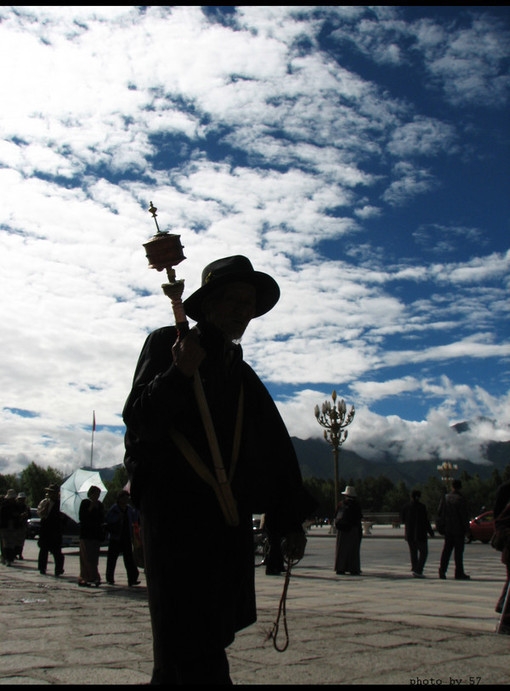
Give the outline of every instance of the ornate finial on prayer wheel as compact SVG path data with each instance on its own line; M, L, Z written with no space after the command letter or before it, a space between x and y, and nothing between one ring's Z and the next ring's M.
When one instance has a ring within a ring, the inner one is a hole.
M154 219L158 233L160 233L161 232L157 221L157 208L153 206L153 204L151 200L150 202L150 206L148 210L152 215Z

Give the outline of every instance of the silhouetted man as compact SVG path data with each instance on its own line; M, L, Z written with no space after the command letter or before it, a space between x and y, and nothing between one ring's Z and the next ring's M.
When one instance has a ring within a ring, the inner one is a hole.
M463 558L465 537L469 529L469 517L467 501L460 491L463 483L458 479L454 479L452 483L452 491L442 497L437 513L444 518L445 529L443 550L441 556L439 571L439 577L445 580L450 558L453 550L455 562L455 580L469 580L470 576L464 572Z
M411 501L404 506L401 512L401 521L405 526L405 538L408 544L410 554L412 575L417 578L424 578L423 571L428 555L428 536L434 537L434 532L429 520L426 506L420 502L421 493L418 489L411 492Z

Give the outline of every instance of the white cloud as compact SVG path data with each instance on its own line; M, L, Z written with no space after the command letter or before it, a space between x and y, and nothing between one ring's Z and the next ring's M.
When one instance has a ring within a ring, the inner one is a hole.
M510 91L510 78L505 70L510 42L510 32L501 29L494 18L481 16L474 19L468 27L453 26L447 31L431 25L430 19L417 23L417 47L423 50L427 68L432 76L441 84L448 99L456 106L471 102L482 107L491 104L502 105L507 102Z
M488 278L507 277L510 266L510 249L504 253L494 253L485 257L477 257L465 263L458 265L454 264L438 265L433 266L432 270L437 276L454 284L469 283L475 283Z
M433 119L416 116L413 121L405 124L394 132L388 145L388 149L393 155L402 156L413 154L423 156L431 156L447 152L451 149L456 137L454 128L450 125Z
M447 95L466 58L476 69L477 88L462 81L455 96L457 104L470 102L471 94L492 93L496 102L505 95L504 80L499 78L505 34L488 25L482 59L473 53L473 36L485 36L482 24L449 33L442 24L404 22L400 8L242 6L224 23L210 21L200 7L0 7L0 61L10 69L0 70L0 87L5 95L0 132L0 274L3 351L0 378L3 401L0 417L5 432L0 447L0 473L22 468L28 459L70 470L89 461L91 411L95 409L99 427L95 449L98 464L115 465L123 458L121 411L146 332L172 321L171 309L159 286L167 277L148 268L142 245L156 230L147 210L150 200L157 206L160 228L181 234L187 260L177 267L189 293L198 287L203 266L218 255L247 254L256 268L277 276L283 293L279 305L249 329L244 342L246 356L269 386L297 394L278 403L294 436L320 433L311 412L331 380L361 399L351 444L374 454L398 438L402 456L433 453L426 439L434 422L375 416L364 405L408 396L446 402L442 412L450 419L462 411L475 417L488 409L504 419L509 401L483 382L445 384L434 372L420 375L408 365L486 360L505 362L510 352L501 325L509 315L503 282L508 274L508 253L490 242L490 221L465 223L430 213L427 218L406 218L407 230L389 246L399 210L421 198L425 206L442 181L441 161L467 155L466 131L452 115L433 113L383 83L339 62L337 52L320 48L326 18L337 27L336 41L361 40L359 48L390 69L410 69L418 52ZM449 228L448 261L433 264L411 252ZM455 254L455 241L468 238L473 252L469 257ZM445 421L444 452L453 444ZM478 254L482 237L487 254Z
M398 162L394 168L394 175L395 179L390 184L382 196L382 199L390 205L401 205L417 195L421 195L432 190L437 183L427 169L415 167L412 163L404 162Z

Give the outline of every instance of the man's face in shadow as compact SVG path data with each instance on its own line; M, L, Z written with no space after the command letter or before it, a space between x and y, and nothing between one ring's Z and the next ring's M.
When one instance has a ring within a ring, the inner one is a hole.
M256 306L256 288L250 284L239 282L229 284L209 297L204 303L204 310L206 314L206 319L219 329L228 340L240 340L251 320L255 316Z

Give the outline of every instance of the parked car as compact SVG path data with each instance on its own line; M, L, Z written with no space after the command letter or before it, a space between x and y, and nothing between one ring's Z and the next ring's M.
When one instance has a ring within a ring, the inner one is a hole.
M478 540L484 543L489 543L494 531L494 516L493 511L486 511L471 520L469 524L469 531L466 540L467 542L471 542L474 540Z
M26 535L28 539L35 539L39 536L41 519L39 517L37 513L37 508L30 508L30 516L27 522L27 533Z

